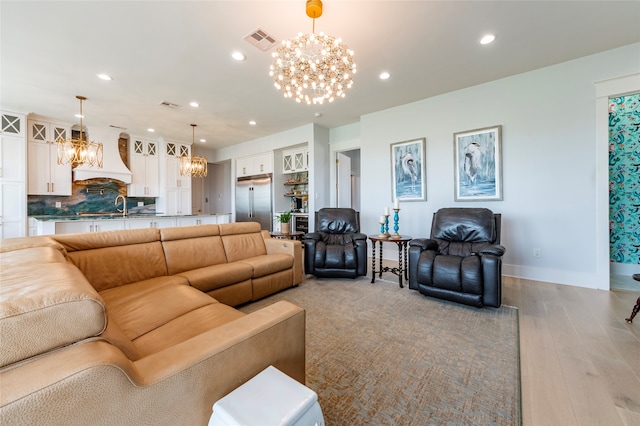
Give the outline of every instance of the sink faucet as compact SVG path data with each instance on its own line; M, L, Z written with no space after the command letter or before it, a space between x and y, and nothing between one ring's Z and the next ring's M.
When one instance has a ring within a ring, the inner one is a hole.
M123 213L123 217L125 217L127 214L126 197L120 194L116 197L114 205L117 206L120 199L122 200L123 206L122 211L121 209L117 209L118 212L122 212Z

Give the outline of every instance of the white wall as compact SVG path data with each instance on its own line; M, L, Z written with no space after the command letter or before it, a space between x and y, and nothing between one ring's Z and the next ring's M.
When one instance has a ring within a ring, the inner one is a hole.
M360 141L362 168L362 204L361 219L363 232L373 234L379 231L377 221L385 206L391 206L390 143L426 137L426 164L427 202L402 202L400 214L400 233L415 237L428 236L432 213L439 208L449 206L482 206L503 214L503 245L507 248L503 273L530 279L598 288L608 288L608 283L598 282L596 270L596 161L595 82L640 72L640 43L432 98L360 117ZM491 202L454 202L453 132L502 124L504 200ZM352 124L343 132L332 130L332 146L340 146L342 140L352 140L354 132ZM533 248L540 248L542 257L532 257Z

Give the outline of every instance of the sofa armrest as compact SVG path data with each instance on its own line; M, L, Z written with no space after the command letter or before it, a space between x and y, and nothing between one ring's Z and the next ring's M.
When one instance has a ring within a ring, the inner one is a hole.
M282 301L273 304L135 362L130 361L114 346L102 341L90 341L70 346L0 372L3 391L0 395L0 419L19 419L25 424L112 424L125 418L128 424L207 424L211 414L213 403L253 377L270 364L304 384L305 380L305 310L290 303ZM119 407L115 412L104 407Z
M293 284L296 285L301 284L303 276L303 270L302 245L300 241L294 240L287 240L272 238L263 232L263 235L267 254L290 254L294 259L294 263L293 267L294 277Z

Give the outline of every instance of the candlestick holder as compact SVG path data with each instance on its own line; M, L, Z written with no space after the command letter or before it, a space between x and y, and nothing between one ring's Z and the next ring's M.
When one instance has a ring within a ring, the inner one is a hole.
M387 238L388 236L388 234L385 234L385 221L380 221L380 234L377 236L380 238Z
M389 215L383 215L385 216L384 235L385 237L389 237L390 236L389 231Z
M394 232L391 236L392 239L397 239L401 238L401 236L398 232L399 228L399 213L400 209L398 208L394 208L394 226L393 228Z

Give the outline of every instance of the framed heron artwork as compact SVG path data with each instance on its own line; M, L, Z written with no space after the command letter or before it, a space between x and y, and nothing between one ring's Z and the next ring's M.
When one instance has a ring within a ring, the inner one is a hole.
M407 201L426 201L425 145L426 147L426 138L420 138L391 144L392 197L392 200Z
M501 129L501 125L454 133L454 169L455 191L454 197L455 201L488 201L503 200L502 187Z

